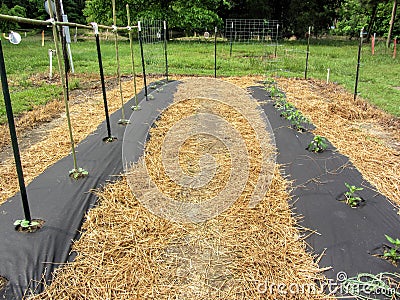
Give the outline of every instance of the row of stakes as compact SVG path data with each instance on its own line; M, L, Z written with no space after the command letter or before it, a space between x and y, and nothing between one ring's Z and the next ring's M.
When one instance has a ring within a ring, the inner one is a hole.
M0 74L3 93L15 161L25 220L17 220L15 224L17 223L25 228L33 229L37 223L32 221L22 166L13 113L5 65L1 37L0 40ZM66 62L62 62L60 47L59 46L60 42L58 36L57 23L63 23L51 21L55 46L55 50L48 50L51 57L54 51L57 55L58 67L59 67L66 113L74 168L69 172L70 178L77 179L85 177L89 174L85 169L78 167L72 130L69 108L68 73ZM91 27L94 31L98 60L107 129L107 136L102 140L108 143L116 141L116 137L112 136L106 93L100 45L99 30L99 24L92 22ZM120 70L120 65L118 47L118 35L116 23L116 19L115 0L112 0L113 12L113 24L112 28L115 38L115 42L117 69L119 92L121 99L121 118L117 124L126 125L130 122L125 118L124 103ZM130 18L129 5L126 5L128 21L127 29L129 33L134 91L134 104L131 109L136 111L141 109L138 103L135 64L133 52L133 41L130 23ZM138 21L138 26L139 40L142 58L142 63L146 102L149 100L148 95L144 60L143 57L143 45L141 29L141 23ZM12 31L6 39L13 44L19 44L21 38L19 34ZM50 20L54 20L54 12L49 0L48 1ZM168 82L168 71L166 41L165 39L166 78ZM62 53L65 53L65 43L61 43L62 47ZM56 0L55 4L57 13L59 4ZM164 33L166 30L166 23L164 20ZM87 28L87 26L80 26Z

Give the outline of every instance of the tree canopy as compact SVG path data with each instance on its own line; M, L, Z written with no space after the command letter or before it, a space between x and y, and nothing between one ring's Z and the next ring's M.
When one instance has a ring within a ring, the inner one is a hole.
M129 4L132 24L141 19L156 19L167 20L170 28L189 33L210 30L217 26L222 29L225 18L280 20L282 32L286 36L294 35L302 37L311 25L315 34L321 34L325 32L331 32L342 35L356 36L363 26L371 35L374 31L379 35L386 35L391 21L392 9L397 0L328 0L324 1L310 0L272 0L268 1L258 0L128 0L124 1L116 1L117 9L117 23L122 26L127 24L126 4ZM93 21L105 24L112 24L112 13L111 0L62 0L65 10L71 22L85 23ZM44 10L43 0L3 0L0 9L0 13L39 19L45 19L49 17ZM393 22L393 36L400 35L400 23L397 17ZM0 21L0 30L5 31L16 25Z

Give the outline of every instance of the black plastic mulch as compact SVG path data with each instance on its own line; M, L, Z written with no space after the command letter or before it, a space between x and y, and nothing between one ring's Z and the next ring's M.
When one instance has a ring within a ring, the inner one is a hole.
M293 206L296 213L303 216L301 225L317 232L306 239L313 252L317 254L324 253L319 263L320 267L333 267L324 273L329 279L336 280L338 272L345 272L349 278L361 273L377 274L383 272L399 272L400 269L386 260L371 254L378 254L377 249L388 243L384 234L394 237L400 237L400 217L396 208L382 195L375 190L362 176L349 160L349 158L341 154L330 144L325 152L319 153L309 152L306 148L315 135L309 132L301 133L291 128L289 122L281 117L279 112L274 108L273 103L266 90L261 87L253 87L249 89L253 97L260 101L273 129L278 151L277 162L282 165L281 169L288 179L293 181ZM352 208L343 202L337 201L346 190L345 183L365 188L357 193L365 200L365 205L357 208Z
M84 220L85 213L95 204L96 196L89 191L105 185L107 181L113 181L123 171L122 158L122 143L125 129L134 126L130 124L125 126L116 124L121 117L121 109L110 116L112 133L118 140L111 143L106 143L101 140L107 136L106 126L103 122L97 129L78 145L77 149L78 166L86 169L89 173L88 177L77 180L69 178L69 172L73 167L71 154L50 167L28 185L27 189L31 210L32 218L39 218L45 221L44 227L34 233L21 233L14 230L13 222L24 217L19 193L0 206L0 275L8 279L8 284L0 293L0 298L11 299L21 299L25 292L29 289L37 293L43 290L43 280L49 283L56 268L64 263L74 259L74 253L71 253L72 240L79 238L79 230ZM135 130L139 141L145 140L152 119L158 115L158 111L168 105L171 101L178 82L172 82L160 89L149 89L155 100L141 101L142 110L132 113L131 106L135 104L132 99L124 105L126 118L134 120ZM133 155L138 158L142 152L143 145L137 143L131 146ZM144 96L142 91L137 97L142 100Z

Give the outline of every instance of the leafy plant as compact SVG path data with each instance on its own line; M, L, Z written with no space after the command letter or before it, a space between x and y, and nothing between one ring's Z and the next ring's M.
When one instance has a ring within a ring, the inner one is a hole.
M21 227L26 229L34 226L38 226L39 224L39 222L26 220L24 219L20 220L16 220L14 223L14 226L21 226Z
M400 255L399 251L400 245L400 239L397 238L395 239L387 235L385 235L386 239L394 246L389 250L384 252L384 257L389 258L395 261L400 260Z
M82 178L88 175L88 171L87 171L82 168L77 168L79 169L74 169L69 172L69 174L72 178L77 179Z
M269 93L272 98L279 97L280 97L284 94L277 88L278 87L274 84L272 85L266 89Z
M345 183L346 188L347 186L348 192L347 190L344 194L346 198L345 200L347 205L348 204L351 207L356 207L362 200L360 197L356 196L355 192L363 190L363 188L354 186L347 183Z
M307 148L307 150L314 152L322 152L326 150L327 146L327 142L325 138L321 136L318 135L317 134L309 144Z
M289 120L293 127L295 129L300 131L305 129L303 125L304 124L308 124L311 122L304 116L303 116L301 112L297 110L292 110L286 118Z

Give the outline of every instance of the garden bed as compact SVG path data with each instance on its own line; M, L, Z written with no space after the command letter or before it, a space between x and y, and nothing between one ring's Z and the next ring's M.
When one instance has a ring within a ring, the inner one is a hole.
M97 192L99 200L99 206L91 210L83 227L82 237L74 244L74 250L79 254L73 263L68 264L59 270L52 285L37 298L58 298L62 296L73 298L158 297L208 297L233 298L240 296L256 299L265 297L288 298L277 293L265 295L265 283L311 285L324 281L321 274L325 267L332 267L332 261L322 261L322 269L317 266L316 261L320 262L324 252L313 248L310 252L322 255L314 261L312 255L307 252L302 236L309 236L301 227L307 225L313 233L314 224L298 223L288 203L290 186L275 169L275 174L266 197L254 208L249 208L247 194L256 181L251 180L238 202L215 218L204 223L183 225L154 216L133 195L125 177ZM397 128L397 121L370 107L366 110L366 104L361 100L351 107L350 116L344 117L344 112L334 105L338 101L351 103L350 97L337 87L329 85L331 94L326 93L327 88L322 82L295 80L286 85L284 78L280 80L289 99L295 98L295 104L317 127L315 132L327 136L330 141L341 153L340 134L336 135L334 131L348 130L349 124L355 126L362 121L375 122L388 129L390 140L395 143L399 141L398 136L388 127ZM173 118L192 110L204 100L217 97L208 87L214 80L197 78L191 88L187 88L187 93L177 92L176 100L198 99L197 103L190 102L174 111ZM358 141L358 146L369 150L370 144L386 151L386 158L394 165L398 164L398 152L384 139L369 135L361 130L353 130L348 142ZM182 148L186 154L186 171L199 172L195 162L206 146L201 140L193 140ZM396 173L382 174L375 167L366 174L374 173L372 178L386 178L378 189L394 201L398 198L398 192L389 187L399 179ZM261 76L224 79L244 88L263 82ZM226 149L215 144L217 160L221 167L221 178L225 178ZM157 129L162 128L171 116L167 111L151 131L149 143L157 143ZM97 121L79 123L78 138L89 134ZM331 103L329 118L335 125L334 130L325 125L327 113L323 111L322 117L317 113L324 103ZM28 173L31 178L39 175L51 163L55 163L56 157ZM367 162L382 159L380 150L376 152L371 147ZM349 152L348 156L353 163L364 164L355 152ZM92 109L83 104L76 106L77 115ZM51 145L44 143L33 151L46 152ZM36 288L25 284L26 289L37 292L42 290L43 281ZM230 94L236 88L226 87L228 98L234 100L235 94ZM64 139L62 135L53 134L51 140L56 142ZM167 91L154 90L155 100ZM15 185L11 182L2 190L12 194L16 191L6 190ZM29 274L27 278L40 281L42 276ZM319 295L304 294L296 297L310 299ZM48 267L44 280L48 283L51 278ZM101 106L99 102L99 111L92 113L102 119ZM299 90L308 86L308 91L300 97ZM24 151L24 160L29 162L31 156ZM59 155L67 155L69 147L65 142L65 151ZM204 93L193 93L197 85ZM50 218L46 218L45 226L37 234L46 229ZM171 182L164 181L174 194ZM302 143L301 150L311 155ZM39 263L38 267L41 271L47 266ZM78 147L78 156L85 154L79 152L84 149ZM251 162L257 162L257 153L254 158ZM214 109L225 111L222 106ZM260 172L255 166L251 171ZM222 188L215 186L216 193ZM206 111L213 109L205 105ZM32 164L40 165L39 160ZM298 187L295 181L294 188Z

